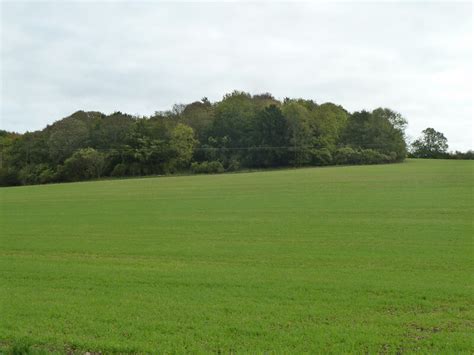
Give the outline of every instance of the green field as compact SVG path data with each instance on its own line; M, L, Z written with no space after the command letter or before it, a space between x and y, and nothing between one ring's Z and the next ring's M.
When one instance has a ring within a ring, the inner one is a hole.
M1 188L0 286L0 348L6 350L23 347L41 351L196 352L388 352L472 353L474 325L473 270L473 212L474 161L409 160L402 164L367 166L317 168L217 175L149 178L7 188Z

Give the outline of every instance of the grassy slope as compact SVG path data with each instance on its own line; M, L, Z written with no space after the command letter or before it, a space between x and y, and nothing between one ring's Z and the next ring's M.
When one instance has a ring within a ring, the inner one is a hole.
M473 266L472 234L474 163L467 161L412 161L394 165L302 169L259 173L124 180L1 189L0 242L0 344L6 347L19 342L26 342L45 349L66 349L120 351L174 350L183 351L249 350L302 351L404 351L469 352L473 349L470 334L474 328L472 276Z

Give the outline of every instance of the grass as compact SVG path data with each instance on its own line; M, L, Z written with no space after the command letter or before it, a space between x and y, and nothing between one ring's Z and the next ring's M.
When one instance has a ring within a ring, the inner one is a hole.
M392 165L316 168L238 174L121 180L8 188L0 189L1 206L0 223L0 348L5 351L114 352L347 352L387 352L472 353L474 324L472 223L473 209L474 161L409 160L405 163Z

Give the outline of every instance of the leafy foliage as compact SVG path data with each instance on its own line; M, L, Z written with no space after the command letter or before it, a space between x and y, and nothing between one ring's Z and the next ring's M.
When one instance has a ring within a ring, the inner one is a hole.
M29 132L22 135L1 131L0 140L2 151L0 173L0 185L30 184L95 179L104 176L136 176L190 171L198 173L232 171L244 168L255 168L343 164L371 164L401 161L407 156L404 132L406 121L400 114L386 108L350 113L342 107L332 103L318 104L312 100L287 98L281 102L268 93L253 96L245 92L235 91L224 96L221 101L211 103L207 98L188 104L176 104L170 111L156 112L151 117L136 117L119 112L108 115L97 112L79 111L37 132Z
M58 173L64 180L69 181L88 180L86 179L100 178L103 172L105 165L105 159L103 154L92 148L85 148L77 151L69 158L65 162L59 169Z
M422 137L421 137L412 143L413 156L419 158L438 158L443 157L446 153L448 148L447 139L441 132L439 132L432 128L428 128L422 131Z

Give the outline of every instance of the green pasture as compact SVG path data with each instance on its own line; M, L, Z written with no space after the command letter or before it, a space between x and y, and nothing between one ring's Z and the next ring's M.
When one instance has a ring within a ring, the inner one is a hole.
M3 351L62 352L145 352L178 353L188 352L315 353L381 353L416 352L444 354L472 353L474 328L473 209L474 161L409 160L404 163L387 165L295 169L249 173L151 178L0 188L0 347Z

